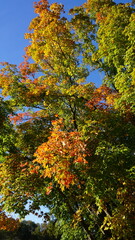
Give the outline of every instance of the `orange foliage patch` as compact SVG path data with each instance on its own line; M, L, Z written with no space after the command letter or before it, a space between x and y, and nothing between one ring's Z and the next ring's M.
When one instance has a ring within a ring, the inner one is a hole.
M35 154L36 160L35 158L34 163L36 163L40 164L43 168L42 172L41 177L47 178L53 178L60 186L63 191L64 189L65 188L69 188L70 185L74 184L77 180L77 178L75 174L70 169L72 164L86 164L87 162L85 158L85 143L81 140L80 135L78 132L69 132L63 131L61 130L62 120L60 119L58 120L53 122L54 129L53 130L50 137L49 136L48 142L43 143L41 146L39 146ZM35 173L35 171L39 171L33 166L31 169L31 173ZM50 187L49 190L50 192Z
M15 219L11 217L7 217L5 213L0 210L0 230L13 231L17 228L19 227L19 220L17 219Z

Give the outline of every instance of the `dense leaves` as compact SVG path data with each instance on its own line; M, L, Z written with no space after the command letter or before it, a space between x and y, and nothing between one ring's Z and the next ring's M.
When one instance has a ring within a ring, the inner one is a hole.
M0 168L2 204L4 210L17 213L22 217L31 212L42 217L47 222L54 217L56 231L61 240L104 239L110 239L131 240L135 238L134 231L135 218L134 216L135 206L134 202L135 169L134 165L135 157L134 141L135 143L134 86L134 8L129 4L116 4L109 0L98 1L89 0L82 6L70 10L71 20L64 17L64 6L56 3L50 5L46 0L42 0L35 4L35 11L37 15L30 24L29 28L30 32L24 36L30 40L30 44L26 49L26 54L23 62L18 66L3 62L0 75L1 99L1 108L0 112L2 121L0 128L1 133L1 158L3 162ZM102 85L98 88L89 80L88 73L95 70L104 71L104 80ZM37 213L41 205L49 208L49 213L43 212Z
M19 220L17 219L12 218L11 216L7 216L5 212L1 210L3 209L1 207L0 212L0 230L7 231L13 231L19 227Z
M87 10L91 15L91 12L94 13L94 19L97 23L98 28L97 33L97 38L98 48L93 55L92 58L96 65L99 60L99 67L105 72L105 76L104 80L108 85L113 87L116 91L115 98L115 107L120 109L122 111L126 112L134 113L134 104L135 94L134 90L135 88L134 79L135 57L134 51L135 47L134 42L135 36L134 31L135 11L130 4L120 4L116 5L113 1L97 1L89 0L86 6Z
M25 240L23 239L32 240L60 240L60 233L58 229L57 228L55 221L52 220L47 223L39 224L37 224L31 221L21 221L19 226L18 228L11 231L7 231L3 230L0 231L0 236L2 240L15 240L13 239L20 240Z

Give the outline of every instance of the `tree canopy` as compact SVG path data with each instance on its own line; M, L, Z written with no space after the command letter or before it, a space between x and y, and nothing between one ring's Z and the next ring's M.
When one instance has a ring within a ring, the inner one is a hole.
M65 16L63 4L55 3L51 4L46 0L41 0L34 5L36 16L30 23L29 32L25 34L25 38L29 40L29 45L25 50L24 62L18 66L5 62L1 64L0 77L1 99L0 113L1 117L0 129L1 133L0 140L0 182L2 211L0 218L0 229L4 221L5 230L7 225L3 217L3 211L18 213L22 217L30 213L37 213L41 205L49 208L49 213L42 212L38 214L46 221L54 218L61 240L78 240L87 239L91 240L108 239L133 240L135 236L134 228L135 222L135 151L134 147L135 137L135 35L134 27L135 11L133 4L117 4L111 0L89 0L81 6L77 6L70 10L70 18ZM100 87L96 87L91 76L91 72L96 70L104 72L104 79ZM29 203L29 208L25 207Z

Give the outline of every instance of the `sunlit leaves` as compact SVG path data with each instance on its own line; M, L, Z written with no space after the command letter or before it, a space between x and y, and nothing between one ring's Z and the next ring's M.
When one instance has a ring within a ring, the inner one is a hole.
M135 98L133 74L134 70L134 38L135 38L133 29L134 21L134 8L131 7L130 4L116 4L111 1L98 1L98 2L90 0L86 5L87 10L93 17L97 23L98 30L97 31L97 36L96 40L98 44L97 50L92 56L93 63L102 69L106 74L104 80L108 85L113 87L116 91L115 99L114 104L115 107L121 109L122 112L126 112L128 108L130 112L134 113L134 100Z
M33 20L28 28L34 32L26 34L26 38L31 39L31 45L27 49L27 54L33 58L41 67L41 68L45 70L49 69L49 71L56 73L59 77L61 73L65 74L72 75L74 70L76 67L75 53L74 52L75 44L72 39L72 35L69 30L66 26L66 19L60 17L61 13L63 10L63 6L56 3L49 6L48 2L41 1L39 4L35 5L36 12L40 15Z
M70 184L74 184L77 183L77 179L75 174L74 173L71 169L73 164L86 164L87 162L85 159L85 145L81 140L78 132L66 132L61 130L60 128L61 120L57 121L59 122L53 122L54 128L48 141L40 146L38 148L35 154L36 159L34 161L35 163L39 163L43 168L41 176L42 177L47 178L45 177L51 178L55 181L59 183L62 190L64 190L65 187L69 188Z
M135 155L134 144L135 140L134 113L134 84L135 80L134 61L134 9L128 4L116 4L109 0L88 0L86 4L80 7L76 7L70 11L71 19L65 18L63 5L55 3L51 5L46 0L42 0L34 5L36 16L29 25L30 32L24 36L30 41L24 60L18 67L4 62L0 72L1 102L0 114L1 120L0 130L1 134L0 141L1 163L0 179L2 200L4 209L18 213L23 217L30 212L35 212L41 205L49 207L51 215L55 216L61 229L62 239L92 239L133 239L134 219L133 215L134 209L134 161ZM93 83L88 82L89 68L91 72L95 69L104 71L105 75L104 80L105 84L97 88ZM72 234L68 233L72 225ZM25 208L29 203L29 209Z

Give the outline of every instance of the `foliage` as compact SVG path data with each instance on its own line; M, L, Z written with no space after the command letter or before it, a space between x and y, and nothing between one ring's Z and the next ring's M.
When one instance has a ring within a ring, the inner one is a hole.
M135 13L135 9L129 4L115 4L114 2L106 0L102 1L97 1L89 0L86 5L87 10L90 14L94 12L94 19L97 23L97 40L98 46L97 51L93 54L92 59L96 65L98 60L98 64L101 70L105 71L105 75L104 82L111 86L116 90L115 99L115 107L122 111L132 114L134 113L134 103L135 95L134 88L135 90L134 78L135 60L134 47L135 49L134 40L135 36L134 29Z
M130 240L134 239L134 226L135 222L134 213L135 207L134 202L134 188L135 184L134 173L135 150L134 145L135 139L134 86L134 8L129 4L116 4L110 0L89 0L82 6L69 10L72 16L70 20L64 17L64 6L56 3L50 5L46 0L42 0L35 4L35 11L37 15L30 24L29 28L30 32L24 36L31 41L26 50L24 61L19 67L8 63L3 63L1 68L0 81L1 93L3 97L1 101L2 131L1 139L4 140L2 154L3 162L0 169L1 183L1 190L3 209L17 213L22 217L31 212L37 215L41 205L49 208L49 213L42 212L38 214L46 220L47 228L44 232L49 237L63 240L70 239L93 239ZM89 69L104 71L104 83L98 88L88 81ZM49 235L54 227L54 236ZM48 222L54 217L55 222ZM27 224L23 223L25 228Z
M13 231L17 228L19 227L19 221L17 218L15 221L15 219L11 217L6 215L4 211L3 212L1 207L0 212L0 230Z
M60 238L61 237L56 237L54 233L55 231L55 222L51 221L47 224L37 224L31 221L22 221L21 223L20 221L20 225L18 228L11 231L7 231L3 230L0 231L0 236L2 240L15 240L13 239L20 240L25 240L23 239L32 240L59 240Z

